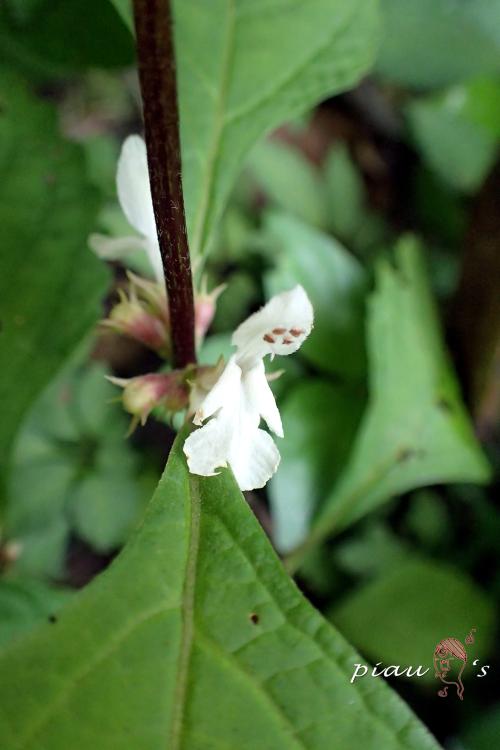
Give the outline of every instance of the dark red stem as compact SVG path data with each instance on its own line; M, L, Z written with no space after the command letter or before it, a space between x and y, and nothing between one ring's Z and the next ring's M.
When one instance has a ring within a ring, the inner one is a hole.
M192 278L184 208L181 174L181 160L175 60L170 0L133 0L139 73L144 115L145 135L153 204L169 302L174 367L183 367L195 361L194 306Z

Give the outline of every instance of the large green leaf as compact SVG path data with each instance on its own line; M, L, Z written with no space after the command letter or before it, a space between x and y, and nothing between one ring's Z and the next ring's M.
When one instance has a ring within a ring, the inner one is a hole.
M83 156L78 146L62 141L57 132L55 115L51 108L31 97L19 80L4 73L0 76L0 223L2 227L2 251L0 259L0 300L2 327L0 338L2 367L0 371L0 400L2 404L2 417L0 425L0 468L4 471L10 444L23 413L99 315L99 301L105 291L108 275L104 265L93 256L86 245L86 239L92 228L96 212L97 196L87 183Z
M206 250L244 157L260 136L285 121L305 111L319 100L354 85L367 70L373 60L378 39L378 15L375 0L274 0L177 0L174 6L181 123L184 192L191 252L195 255ZM130 24L131 16L125 0L114 0L116 6Z
M444 638L455 637L463 643L472 627L476 627L475 645L467 648L470 662L477 657L488 656L494 634L495 614L493 602L464 575L458 570L431 561L415 559L402 563L351 595L332 611L332 619L342 632L371 659L388 664L423 666L431 668L426 678L431 681L435 679L432 661L435 645ZM465 673L465 677L474 677L479 670L470 664Z
M265 225L265 238L277 268L267 275L268 294L280 292L298 283L303 285L312 301L315 318L313 332L301 350L301 354L313 364L328 372L359 378L363 374L365 366L365 354L363 337L364 309L367 284L366 274L357 259L333 238L308 226L296 218L282 214L270 214Z
M0 686L0 744L10 750L95 750L157 750L233 748L270 750L343 748L436 750L437 745L397 696L380 680L349 681L358 656L304 599L287 576L228 471L211 478L190 477L182 454L182 434L172 452L167 468L141 527L112 566L61 612L57 622L45 625L0 655L0 673L10 676Z
M458 482L485 482L489 476L489 467L477 443L461 399L455 378L444 351L431 296L420 256L414 240L407 238L396 249L396 268L385 261L378 264L377 287L370 304L368 339L371 381L369 406L358 434L350 460L340 480L322 507L305 546L310 546L334 531L338 531L370 511L391 497L416 487L439 483ZM289 566L294 567L303 555L299 549Z
M436 87L448 85L481 74L498 74L500 70L500 0L382 0L383 37L376 69L390 80L420 87Z

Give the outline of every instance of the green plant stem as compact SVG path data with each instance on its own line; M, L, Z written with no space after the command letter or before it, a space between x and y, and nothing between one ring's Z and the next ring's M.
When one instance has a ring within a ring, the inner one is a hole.
M170 0L133 0L139 74L143 106L146 143L153 204L169 302L173 357L173 365L180 368L196 361L195 348L193 287L185 217L181 175L181 160L175 60Z

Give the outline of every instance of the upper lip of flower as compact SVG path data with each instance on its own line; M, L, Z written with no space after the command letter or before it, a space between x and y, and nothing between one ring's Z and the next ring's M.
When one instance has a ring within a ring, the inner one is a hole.
M196 474L213 475L219 467L230 465L241 489L248 490L263 486L276 470L280 459L279 453L270 436L259 427L260 419L264 419L271 430L279 436L283 436L281 420L273 395L266 378L263 359L267 355L286 355L297 350L311 331L313 320L312 306L303 288L298 286L291 290L275 296L259 311L251 316L237 328L231 340L237 348L223 372L195 414L193 422L199 426L209 418L214 417L186 439L184 449L190 470Z
M116 182L120 205L130 225L139 233L140 237L132 237L112 238L97 234L91 235L89 241L92 248L100 257L117 260L123 258L138 247L142 247L146 252L153 272L158 282L164 286L164 276L161 256L159 247L150 186L145 142L139 135L131 135L123 143L118 162Z

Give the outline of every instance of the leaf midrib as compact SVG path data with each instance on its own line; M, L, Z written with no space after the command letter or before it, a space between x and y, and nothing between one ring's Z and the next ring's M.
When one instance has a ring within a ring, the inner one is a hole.
M206 169L206 178L203 182L204 187L196 216L192 246L192 251L195 258L203 250L204 238L214 182L220 147L225 126L224 112L228 92L230 68L233 54L236 18L235 0L228 0L227 6L228 10L228 20L225 44L223 52L221 77L219 95L216 105L215 114L215 124L212 144L208 154Z
M189 521L189 539L187 551L184 586L181 604L182 620L182 629L176 680L176 687L173 702L169 744L167 750L177 750L181 747L185 710L188 694L188 680L194 634L194 618L197 566L200 538L201 502L199 486L199 480L194 475L189 475L189 501L188 505Z
M214 132L206 163L205 176L202 193L195 216L191 248L194 257L204 252L206 243L207 223L213 199L212 195L220 154L220 148L224 132L228 125L233 125L275 98L277 94L296 80L313 61L324 53L335 39L339 37L352 20L352 16L348 15L343 26L334 30L323 45L315 48L309 56L282 81L277 86L258 98L230 114L225 115L225 108L228 92L230 72L234 49L234 43L237 14L235 0L228 0L228 24L223 55L219 94L214 115Z

